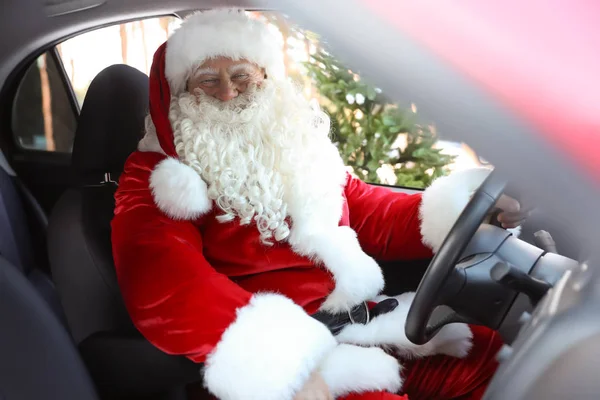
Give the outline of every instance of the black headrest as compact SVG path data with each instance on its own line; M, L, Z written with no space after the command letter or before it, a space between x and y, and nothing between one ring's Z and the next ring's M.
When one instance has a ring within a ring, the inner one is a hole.
M113 65L105 69L96 76L89 86L79 118L73 147L72 162L74 167L82 178L101 177L107 172L116 177L120 174L127 158L135 149L144 132L144 119L147 114L149 97L149 84L148 77L137 69L124 65Z

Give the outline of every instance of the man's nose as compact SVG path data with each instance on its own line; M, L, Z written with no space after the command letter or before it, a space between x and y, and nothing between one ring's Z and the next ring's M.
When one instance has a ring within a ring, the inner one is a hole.
M219 89L216 94L216 97L220 100L224 102L228 101L238 96L238 91L232 83L233 82L227 81L229 80L224 80L220 86Z

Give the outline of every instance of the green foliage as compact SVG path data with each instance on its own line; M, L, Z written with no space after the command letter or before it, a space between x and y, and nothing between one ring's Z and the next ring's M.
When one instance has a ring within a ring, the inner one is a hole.
M384 183L377 174L377 170L384 165L396 176L395 185L422 188L428 186L434 178L447 173L447 165L453 161L454 157L440 153L440 150L433 147L438 138L432 126L418 124L414 110L403 110L387 100L381 91L363 82L358 75L349 70L325 50L320 49L304 64L321 97L320 102L323 108L331 117L333 138L346 164L354 169L354 173L363 180L376 183Z

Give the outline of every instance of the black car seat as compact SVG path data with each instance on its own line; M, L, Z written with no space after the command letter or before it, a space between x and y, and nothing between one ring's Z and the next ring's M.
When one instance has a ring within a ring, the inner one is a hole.
M78 353L68 333L40 294L19 270L0 255L0 400L11 400L64 399L91 400L98 399L94 386Z
M72 164L81 186L66 191L59 200L50 216L48 232L48 249L52 274L65 311L69 327L95 383L103 396L112 398L119 397L130 398L134 396L181 390L185 384L199 380L200 374L198 366L185 358L170 356L158 350L143 338L133 326L124 306L117 282L112 255L110 225L114 209L114 194L119 176L127 158L135 149L143 133L148 104L148 77L136 69L123 65L112 65L97 75L89 87L80 115L73 149Z
M36 230L37 238L45 238L47 226L47 219L40 206L12 170L0 151L0 255L24 275L48 304L58 319L66 326L66 321L53 283L48 275L41 269L40 260L47 256L41 244L34 248L34 241L31 229ZM43 253L40 257L36 257L35 250Z

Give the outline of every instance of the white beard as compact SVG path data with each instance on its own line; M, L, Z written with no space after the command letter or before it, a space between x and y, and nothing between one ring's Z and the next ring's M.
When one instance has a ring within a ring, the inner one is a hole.
M193 168L208 185L208 194L222 213L218 217L223 223L238 218L242 225L255 223L263 243L268 244L295 236L302 236L304 232L327 231L338 226L343 206L343 189L346 179L346 170L338 151L329 138L329 118L321 110L312 106L290 82L265 80L259 89L253 88L229 102L221 102L200 92L193 94L186 93L172 99L169 116L173 128L176 150L181 161ZM290 218L292 224L291 233L289 224Z

